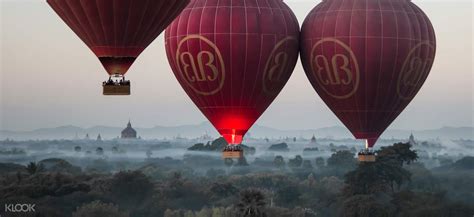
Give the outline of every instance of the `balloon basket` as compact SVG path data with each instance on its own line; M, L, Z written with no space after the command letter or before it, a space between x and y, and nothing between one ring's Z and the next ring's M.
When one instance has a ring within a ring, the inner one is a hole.
M104 84L103 87L103 95L130 95L131 91L130 90L130 84L126 85Z
M230 146L226 146L222 153L222 159L238 159L243 158L243 149L239 146L234 146L228 145Z
M358 153L358 161L361 162L375 162L376 160L376 156L374 152L367 150L365 150Z
M243 151L223 151L222 156L223 159L238 159L243 158Z

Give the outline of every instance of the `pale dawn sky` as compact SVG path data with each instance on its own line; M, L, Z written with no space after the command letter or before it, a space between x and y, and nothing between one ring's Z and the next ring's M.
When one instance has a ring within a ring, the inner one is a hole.
M163 35L157 38L141 55L129 71L126 77L132 81L132 96L118 97L102 96L100 83L108 77L99 61L87 47L66 25L43 0L1 0L0 67L0 130L29 130L46 127L55 127L65 125L88 127L96 125L123 126L130 118L137 127L151 127L156 125L171 126L200 123L206 120L179 85L170 69L165 52ZM413 0L430 18L437 35L437 55L432 71L421 90L412 102L390 127L392 129L431 129L446 126L473 126L474 102L473 91L473 3L469 0ZM311 129L342 124L317 95L309 83L299 62L287 85L273 103L255 124L282 129ZM301 25L308 12L321 1L299 0L286 0L287 4L292 8Z

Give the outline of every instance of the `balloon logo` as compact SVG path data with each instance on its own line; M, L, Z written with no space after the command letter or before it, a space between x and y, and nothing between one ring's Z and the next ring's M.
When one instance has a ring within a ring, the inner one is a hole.
M343 99L351 97L356 92L358 88L360 76L359 71L359 66L356 57L350 47L341 41L333 38L324 38L316 43L312 48L311 57L312 62L311 64L311 68L321 89L331 96L338 99ZM332 49L323 50L325 45Z
M283 39L278 43L276 45L269 57L265 67L263 77L262 84L264 92L270 95L273 94L278 94L280 87L285 85L286 81L284 77L285 71L288 71L290 66L288 63L289 59L289 55L287 51L288 47L298 46L298 40L293 37L288 37Z
M186 81L187 85L197 93L203 95L213 95L222 89L225 79L225 66L224 61L220 52L216 45L211 41L204 37L199 35L191 35L184 38L179 42L176 54L177 65L183 80ZM193 47L196 46L201 47L201 49L196 56L185 50L185 47Z
M413 48L408 55L404 62L398 79L397 86L397 92L400 98L404 100L409 100L413 98L421 87L426 79L428 75L434 60L431 56L426 55L430 53L434 53L435 47L429 42L421 42Z

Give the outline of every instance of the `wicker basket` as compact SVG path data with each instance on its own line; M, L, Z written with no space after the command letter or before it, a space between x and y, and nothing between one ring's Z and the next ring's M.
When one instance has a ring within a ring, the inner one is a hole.
M103 95L130 95L130 85L103 85Z
M238 159L243 158L243 151L223 151L222 154L222 158L225 159L231 158L232 159Z
M359 154L358 157L359 162L375 162L376 160L376 156L373 154Z

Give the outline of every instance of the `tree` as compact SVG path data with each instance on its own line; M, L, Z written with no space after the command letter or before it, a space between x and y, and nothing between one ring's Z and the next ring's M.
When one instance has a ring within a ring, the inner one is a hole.
M315 159L315 163L316 167L320 169L324 167L325 165L325 161L323 157L318 157Z
M388 186L386 185L388 184L386 178L380 170L382 168L378 166L379 162L376 162L372 164L360 164L357 169L349 172L345 175L345 182L347 185L344 190L344 195L349 196L360 194L369 194L381 191L385 191Z
M440 166L444 166L452 164L454 162L453 159L449 158L440 158L438 159Z
M164 213L164 217L181 217L181 214L179 210L176 210L166 209ZM194 214L193 215L194 217Z
M266 217L266 215L264 211L266 205L265 198L264 194L260 191L256 189L247 189L240 192L240 200L236 207L238 208L238 210L239 216L244 217Z
M313 169L313 167L310 160L304 160L303 163L303 168L308 169Z
M297 186L290 185L292 186L286 186L282 187L277 190L277 199L276 197L278 204L279 204L285 207L291 206L290 207L295 205L295 202L297 202L301 194L301 193Z
M173 188L182 187L184 185L184 181L183 176L180 172L172 172L169 178L168 185L169 186Z
M331 176L327 177L323 177L319 182L319 187L320 187L325 190L326 194L335 196L340 194L344 186L344 181L334 176Z
M225 170L221 169L217 169L211 168L208 170L207 169L206 176L210 178L215 178L219 176L225 175Z
M104 153L104 152L103 148L99 147L96 149L96 154L99 155L103 155Z
M346 174L346 182L351 190L353 194L366 194L384 191L388 188L393 192L395 191L395 185L399 187L405 182L410 180L411 174L410 172L399 165L398 162L392 160L384 161L379 158L376 162L372 163L361 163L357 169Z
M336 176L341 177L349 171L350 171L357 167L357 161L354 157L354 153L350 153L352 152L345 150L343 151L338 151L332 154L327 160L327 166L329 170L326 171L330 174L326 174L328 175L332 175Z
M444 217L448 216L457 217L471 216L474 212L474 208L472 205L466 204L459 202L451 202L446 195L445 192L420 192L402 191L393 195L392 203L398 208L397 212L398 216L415 216Z
M409 164L415 161L419 158L416 152L417 151L411 150L412 145L409 143L396 143L391 146L387 146L383 147L378 151L377 152L377 158L388 158L393 159L399 162L400 165L403 165L404 163Z
M204 207L204 208L197 212L195 214L196 217L211 217L212 215L212 210L206 207Z
M282 152L286 152L290 151L288 147L287 143L283 143L285 142L282 143L274 144L269 147L268 150L271 151Z
M193 212L193 211L188 210L188 211L185 212L183 217L195 217L195 216Z
M415 151L410 150L411 145L401 143L397 143L391 146L383 147L378 153L376 162L360 163L356 169L350 172L345 175L345 182L347 185L344 191L346 195L365 194L369 194L377 192L383 192L390 188L393 193L395 190L395 186L399 187L404 183L410 180L412 174L402 166L405 163L414 162L418 157Z
M82 150L81 146L75 146L74 149L75 152L81 152L81 148Z
M140 171L123 171L116 173L110 181L109 186L109 194L113 200L117 201L118 204L126 208L135 208L146 200L152 196L154 186L147 176L146 176Z
M72 217L127 217L130 216L126 213L120 212L117 206L116 205L104 203L100 201L94 201L92 202L84 205L78 208L77 209L72 215Z
M38 164L34 162L30 162L26 167L27 172L31 175L38 173L36 172L40 172L44 169L43 168L42 164Z
M344 200L342 209L340 213L341 217L387 217L392 216L393 209L387 206L380 203L377 199L370 195L356 195Z
M214 207L216 208L212 208L212 217L225 217L225 208L221 207Z
M81 172L81 168L77 166L72 165L71 163L63 159L59 158L47 158L49 159L44 159L38 162L37 166L42 168L40 169L49 172L61 172L61 173L65 172L69 173L76 174Z
M154 154L153 153L151 150L147 150L146 153L147 158L152 158L150 157Z
M452 169L463 170L474 170L474 157L468 156L469 157L464 157L461 159L452 164Z
M248 166L249 164L247 162L246 158L244 157L240 158L238 158L237 163L234 165L239 166Z
M439 189L439 181L432 175L431 171L424 166L423 163L413 163L408 166L404 167L411 173L410 181L407 186L408 189L413 189L417 191L431 192L436 191Z
M240 191L231 183L226 183L214 182L209 189L209 191L212 195L211 196L212 199L215 199L229 197L237 194Z
M224 164L229 167L233 166L234 164L234 160L231 158L225 158L224 160Z
M279 155L275 157L273 161L273 165L279 168L283 168L286 164L285 160L284 159L281 155Z
M316 180L313 173L310 173L307 178L308 184L309 187L313 187L315 185L316 181Z
M331 157L327 160L327 164L328 166L344 168L354 168L356 164L356 159L354 158L354 154L349 151L345 150L343 151L338 151L332 154Z
M298 167L302 167L301 166L303 162L303 158L299 155L296 155L294 159L290 159L288 165L289 166L294 168Z

